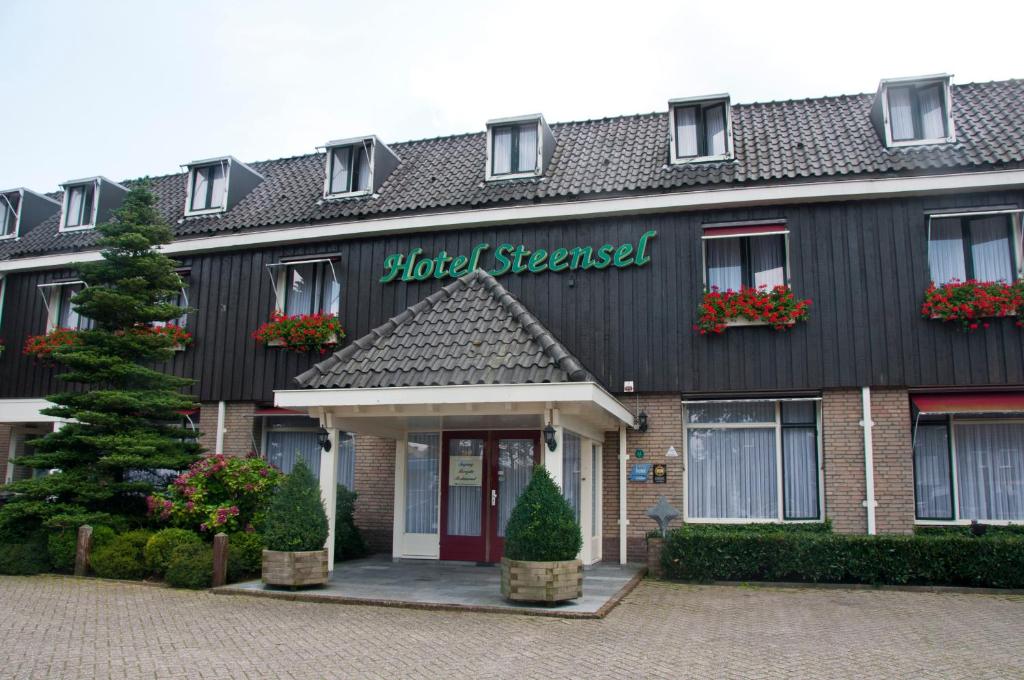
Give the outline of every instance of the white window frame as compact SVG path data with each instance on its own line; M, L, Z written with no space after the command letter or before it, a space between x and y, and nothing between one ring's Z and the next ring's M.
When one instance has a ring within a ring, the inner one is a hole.
M188 285L183 285L179 290L183 304L182 306L188 308L190 305L188 295ZM173 321L176 321L182 317L176 317L178 318L167 321L154 321L151 326L158 327L164 327ZM189 272L185 271L176 271L180 278L184 279L189 276ZM186 325L179 327L187 328L189 315L187 312L183 315L186 319Z
M945 74L931 76L885 79L880 82L881 98L881 112L885 137L886 148L895 148L928 145L954 143L956 139L952 106L950 75ZM893 139L890 117L888 96L890 88L927 86L934 84L941 84L944 92L944 100L946 137L897 141Z
M328 313L340 317L341 299L341 284L337 274L334 257L315 258L284 261L265 265L270 278L275 296L275 312L283 314L285 309L287 278L287 268L294 265L328 263L333 279L339 287L339 296L335 310L321 310L321 313Z
M926 251L925 255L930 261L931 236L932 222L937 219L956 218L972 218L1005 214L1011 216L1011 222L1013 241L1013 251L1016 280L1024 279L1024 209L1016 209L1008 208L1008 209L929 213L927 217ZM931 270L929 260L929 279L934 281Z
M734 159L733 130L731 115L731 103L729 93L714 95L669 99L670 152L670 164L677 165L722 161L730 161ZM725 127L726 149L725 154L689 157L678 157L677 151L678 147L676 117L677 109L695 106L701 108L718 105L723 104L725 115Z
M8 233L4 234L0 234L0 240L15 239L18 237L20 230L20 223L24 199L23 191L18 190L0 192L0 202L3 202L2 220L9 221L8 226ZM18 195L18 208L15 210L10 198L11 195Z
M84 288L89 286L84 281L78 280L73 280L69 281L62 281L38 284L37 289L42 297L47 313L47 317L46 332L49 333L58 328L60 309L60 304L59 304L62 288L67 286L80 285Z
M530 115L492 120L487 122L486 133L486 159L485 178L487 182L542 177L544 173L545 137L542 122L543 118L539 113ZM514 172L499 174L493 174L493 132L496 128L525 126L523 125L536 124L537 128L537 156L534 170L525 172Z
M944 425L947 429L950 460L950 467L953 519L920 519L916 517L917 508L916 499L916 468L914 472L913 481L915 497L915 525L926 526L970 526L973 520L983 524L998 526L1024 525L1024 519L1008 520L973 518L961 519L959 506L958 457L956 445L956 425L1014 424L1019 425L1024 424L1024 416L1018 417L998 418L973 417L969 415L946 414L947 419ZM917 426L915 426L915 440Z
M60 233L73 232L94 229L97 223L101 189L102 184L98 177L89 179L69 182L62 185L63 190L62 207L59 230ZM90 185L93 187L93 202L89 222L74 226L67 226L70 195L73 189L80 187L86 187Z
M188 217L221 213L227 210L228 197L230 192L231 172L232 163L230 157L224 157L195 162L188 165L186 200L184 216ZM221 205L193 211L193 192L195 184L195 174L197 170L219 164L224 167L225 179L223 199Z
M330 142L324 147L325 155L325 178L323 196L325 200L349 198L372 195L374 191L375 166L377 146L375 136L339 140ZM343 192L331 192L331 173L335 151L345 148L358 146L362 145L367 154L369 184L365 190L358 190Z
M826 522L825 505L821 397L794 397L792 398L763 399L689 400L682 400L683 438L682 467L683 517L684 523L705 524L820 524ZM773 518L710 518L690 517L688 506L688 449L690 429L767 429L774 426L775 432L777 503L777 515ZM818 519L786 519L783 471L782 402L814 402L817 434L816 445L818 478L817 482L818 504ZM743 403L761 403L775 402L775 423L688 423L687 406L700 404Z

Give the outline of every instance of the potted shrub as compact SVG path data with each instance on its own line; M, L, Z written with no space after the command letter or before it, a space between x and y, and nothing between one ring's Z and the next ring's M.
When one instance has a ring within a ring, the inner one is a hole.
M582 545L581 531L573 511L544 467L538 464L534 470L531 481L520 496L507 524L504 551L501 563L501 593L507 600L554 603L582 597L582 563L577 557Z
M266 585L295 587L325 584L328 579L328 552L325 547L329 532L327 515L324 508L318 483L310 471L300 459L274 495L267 514L264 537L267 548L262 553L262 580Z

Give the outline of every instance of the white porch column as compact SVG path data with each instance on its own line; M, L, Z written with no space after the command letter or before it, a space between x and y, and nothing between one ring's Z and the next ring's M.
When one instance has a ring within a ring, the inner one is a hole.
M563 467L563 439L564 429L559 420L559 416L558 409L550 409L549 414L549 421L555 429L556 448L553 451L548 448L542 437L542 445L544 452L544 464L546 469L561 490L563 487L564 476Z
M392 554L394 560L402 556L402 540L404 535L405 505L405 479L408 442L408 433L402 432L396 439L395 471L394 478L393 529L393 543Z
M322 498L328 520L329 532L326 546L328 553L328 570L333 572L334 558L334 547L336 528L336 506L337 466L339 441L338 430L334 428L328 428L330 450L321 449L320 462L320 486Z
M627 462L628 458L627 447L626 425L620 422L619 427L619 526L620 530L619 543L619 564L627 564L627 532L628 522L627 485Z

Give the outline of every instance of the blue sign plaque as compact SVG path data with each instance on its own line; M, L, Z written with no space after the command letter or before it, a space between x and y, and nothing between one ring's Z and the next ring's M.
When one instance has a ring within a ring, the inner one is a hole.
M629 481L636 482L647 482L651 466L651 463L638 463L633 464L629 475Z

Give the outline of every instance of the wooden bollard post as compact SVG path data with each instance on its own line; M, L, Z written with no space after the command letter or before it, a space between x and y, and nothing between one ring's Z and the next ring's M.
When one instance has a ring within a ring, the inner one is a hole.
M83 525L79 527L77 535L76 554L75 559L74 574L77 576L86 576L88 572L90 564L90 558L92 543L92 527L88 525Z
M229 547L229 537L222 532L215 535L213 543L213 572L212 585L216 587L225 585L227 574L227 567Z

